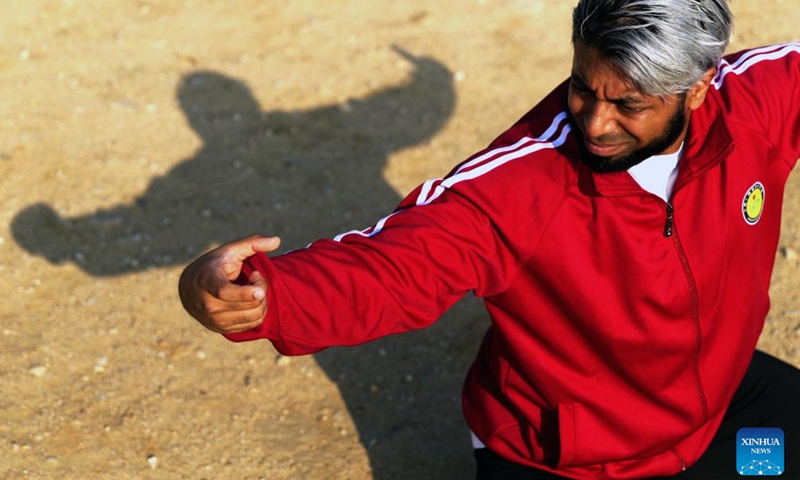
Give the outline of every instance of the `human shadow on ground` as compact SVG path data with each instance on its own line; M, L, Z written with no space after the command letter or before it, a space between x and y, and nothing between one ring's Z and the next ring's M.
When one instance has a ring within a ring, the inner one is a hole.
M404 84L338 104L297 111L263 111L245 83L213 71L201 71L185 76L178 88L177 99L191 126L204 142L197 154L151 182L146 190L130 204L112 206L84 216L65 218L46 204L35 204L16 215L11 224L14 239L26 250L56 264L72 262L91 276L110 276L187 263L208 247L257 232L280 235L287 247L298 248L315 239L370 225L390 212L400 200L397 194L383 179L382 172L391 153L429 140L444 126L454 110L456 99L451 72L435 59L413 56L397 48L396 52L413 66L411 78ZM420 332L380 340L360 347L331 349L314 356L323 370L338 386L368 452L376 480L403 478L465 478L471 460L463 458L468 449L468 438L460 414L459 388L484 327L482 312L473 304L461 302L449 316L460 317Z

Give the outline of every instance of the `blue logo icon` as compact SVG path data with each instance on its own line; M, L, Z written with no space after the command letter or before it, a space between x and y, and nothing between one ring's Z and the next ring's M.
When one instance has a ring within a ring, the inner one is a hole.
M737 433L737 472L743 476L772 476L781 475L784 471L784 432L779 428L741 428Z

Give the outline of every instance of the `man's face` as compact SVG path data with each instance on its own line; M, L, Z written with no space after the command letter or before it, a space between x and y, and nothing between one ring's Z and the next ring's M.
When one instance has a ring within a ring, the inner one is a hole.
M585 162L593 169L600 172L623 171L654 155L676 152L685 137L688 111L684 95L662 97L644 94L637 89L630 80L619 73L592 48L577 44L575 48L568 100L569 110L582 137L581 148Z

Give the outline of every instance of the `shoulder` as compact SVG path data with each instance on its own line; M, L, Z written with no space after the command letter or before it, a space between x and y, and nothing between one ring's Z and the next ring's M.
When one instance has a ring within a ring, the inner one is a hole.
M518 120L507 130L500 135L488 147L501 147L513 144L523 138L527 138L542 142L557 140L568 118L567 103L568 83L565 81L560 84Z
M754 135L767 140L770 145L781 152L788 165L794 165L800 149L800 142L795 135L785 135L800 128L800 42L755 48L735 53L722 58L708 95L716 100L709 103L714 106L706 110L713 116L718 112L725 117L725 123L739 135Z
M444 178L427 181L416 193L416 205L428 204L455 196L465 200L491 218L495 224L502 224L504 219L515 219L526 218L531 209L541 210L542 205L553 205L552 200L567 194L571 187L578 188L578 162L574 154L572 127L566 108L566 90L559 87L550 94L487 146L457 166Z
M467 181L478 180L478 185L488 181L514 182L527 179L532 175L557 165L565 163L564 146L570 137L572 127L566 105L566 82L561 84L486 147L455 167L448 175L445 180L450 186Z
M737 90L747 87L755 93L762 90L774 89L776 85L793 89L800 63L800 43L796 42L755 48L741 51L725 56L717 66L717 72L712 82L713 87L718 91Z

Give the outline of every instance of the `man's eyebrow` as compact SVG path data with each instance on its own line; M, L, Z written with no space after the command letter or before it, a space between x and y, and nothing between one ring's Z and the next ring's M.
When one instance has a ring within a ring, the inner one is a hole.
M588 88L588 87L585 83L582 78L580 78L577 74L573 73L570 76L570 81L580 87L584 88Z
M635 94L627 94L615 99L608 99L614 103L623 104L643 104L647 103L646 99L639 95Z

